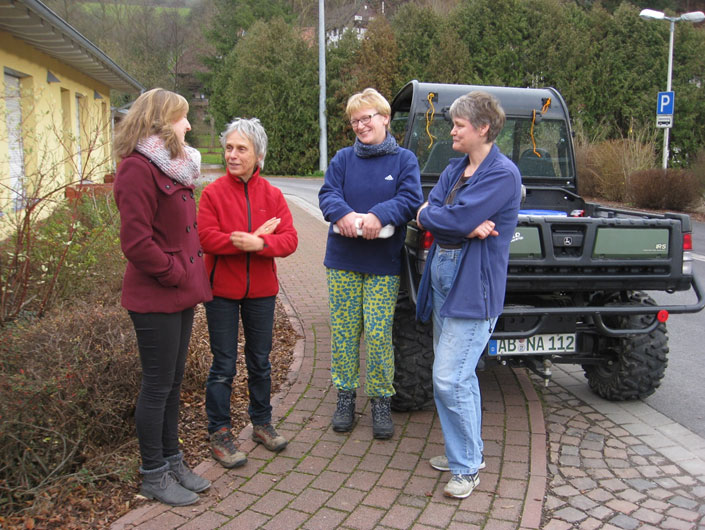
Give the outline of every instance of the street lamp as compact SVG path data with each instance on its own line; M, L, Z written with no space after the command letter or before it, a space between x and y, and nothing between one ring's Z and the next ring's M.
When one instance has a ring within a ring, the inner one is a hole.
M670 32L668 61L667 80L667 92L671 92L673 51L675 23L682 20L694 23L702 22L705 18L705 13L698 11L685 13L677 17L666 16L663 12L649 9L643 9L640 13L640 17L647 20L666 20L670 22ZM668 149L670 127L665 127L664 132L663 159L663 169L667 168L669 154Z

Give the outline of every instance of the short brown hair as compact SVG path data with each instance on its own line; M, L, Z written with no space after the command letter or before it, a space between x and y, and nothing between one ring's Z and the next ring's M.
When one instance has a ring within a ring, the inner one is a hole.
M501 131L505 122L505 113L497 98L487 92L481 91L473 91L456 99L452 104L450 108L450 115L452 119L459 118L468 120L475 128L479 128L485 125L489 125L487 136L487 143L493 142Z
M177 158L184 155L183 145L173 129L173 124L188 113L189 105L185 98L178 94L161 88L155 88L140 95L132 105L125 118L120 121L116 127L114 142L115 154L120 160L133 152L139 140L157 134L163 141L172 158Z

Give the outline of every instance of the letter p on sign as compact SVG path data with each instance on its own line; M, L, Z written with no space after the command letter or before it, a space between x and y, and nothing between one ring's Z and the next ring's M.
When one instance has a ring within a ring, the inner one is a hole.
M668 92L659 92L657 102L657 115L672 115L674 112L674 99L675 99L673 90Z

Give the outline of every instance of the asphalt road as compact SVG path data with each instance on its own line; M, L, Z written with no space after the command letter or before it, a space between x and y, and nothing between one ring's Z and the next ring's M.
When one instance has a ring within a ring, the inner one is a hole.
M693 314L671 315L667 323L669 338L669 365L660 388L651 396L645 400L648 405L699 435L705 438L705 356L705 311ZM323 181L322 178L279 178L271 177L267 179L281 189L285 194L294 195L308 204L312 212L318 211L318 191ZM705 224L693 222L694 271L705 285ZM661 292L648 293L660 303L677 304L692 304L697 299L691 290L690 292L669 294Z
M670 350L668 367L660 388L651 396L644 401L650 406L705 438L705 311L693 314L671 315L667 323ZM696 275L705 285L705 223L693 223L694 255L693 267ZM694 303L696 297L691 293L675 293L671 295L662 292L650 293L658 303Z

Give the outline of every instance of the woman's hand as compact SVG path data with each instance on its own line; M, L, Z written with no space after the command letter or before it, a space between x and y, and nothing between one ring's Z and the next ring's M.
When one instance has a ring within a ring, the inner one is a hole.
M264 247L264 240L257 235L246 232L235 231L230 234L230 240L235 247L246 252L252 252L261 251Z
M265 222L253 232L253 235L257 236L269 234L273 233L281 221L281 218L273 217Z
M419 228L423 230L424 229L421 222L420 223L419 217L422 210L428 206L428 201L425 201L419 208L417 212L416 218L416 222Z
M381 223L377 216L372 213L368 213L363 215L362 214L360 228L362 229L362 237L365 239L373 239L377 238L382 227Z
M490 236L498 236L499 234L495 229L494 231L495 226L494 222L490 220L486 220L475 228L471 233L466 236L468 238L473 238L484 239Z
M356 223L358 218L360 218L359 214L355 212L350 212L335 223L338 228L340 235L343 235L345 237L357 237L357 227Z

